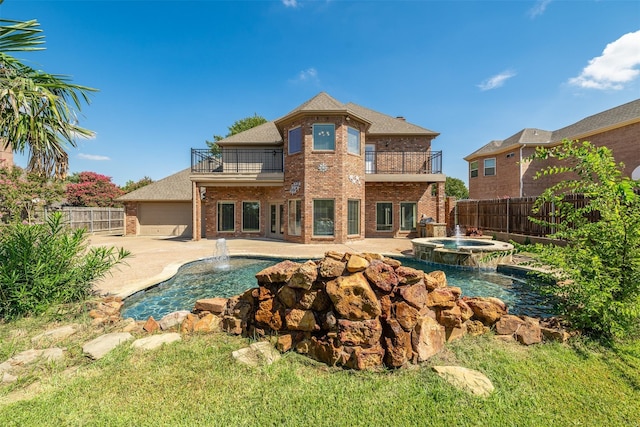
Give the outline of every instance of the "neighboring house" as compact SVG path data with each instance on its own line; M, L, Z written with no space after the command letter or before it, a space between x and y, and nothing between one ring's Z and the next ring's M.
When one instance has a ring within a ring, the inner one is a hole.
M606 146L611 149L617 162L625 164L624 175L640 180L640 99L622 105L588 117L573 124L555 131L527 128L504 140L492 141L478 150L464 158L469 164L469 191L471 199L488 199L510 197L534 197L540 195L544 189L564 178L560 175L547 176L542 179L533 179L537 171L553 163L539 160L532 162L526 160L538 146L550 147L559 144L565 139L589 141L598 146Z
M12 167L14 163L13 162L13 152L10 146L7 150L5 150L1 140L0 142L0 167Z
M221 149L216 155L210 149L192 149L192 162L190 178L192 200L191 213L195 239L204 234L207 238L241 237L250 238L266 237L301 243L343 243L368 237L385 237L406 236L414 233L419 216L424 214L438 222L445 222L444 195L445 178L441 169L441 152L431 151L431 142L439 133L406 122L403 118L389 116L352 103L343 104L325 93L321 93L280 118L217 142ZM142 234L144 219L144 205L141 214L133 207L141 205L137 190L121 198L127 206L127 234ZM162 180L147 187L161 188Z

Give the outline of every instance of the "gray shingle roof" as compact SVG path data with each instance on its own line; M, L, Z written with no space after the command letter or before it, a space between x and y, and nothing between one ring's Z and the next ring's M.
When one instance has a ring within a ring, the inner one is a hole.
M640 98L625 104L588 117L566 127L560 129L553 132L552 141L557 142L567 138L574 138L595 133L594 131L607 128L616 125L622 125L627 122L640 120Z
M407 122L403 119L394 117L363 107L353 103L346 104L349 111L355 112L358 116L363 117L369 121L371 125L366 134L374 135L376 134L383 135L399 134L420 135L429 135L436 136L440 134L433 131Z
M281 135L273 121L270 121L262 124L250 129L228 137L216 142L222 146L238 144L282 144L283 140Z
M371 125L366 134L375 135L392 135L396 134L409 135L423 135L436 136L440 134L431 130L409 123L404 120L381 113L361 106L353 103L343 104L324 92L321 92L313 98L302 104L284 116L276 120L276 124L285 121L289 118L296 116L300 114L317 112L320 113L339 113L351 115Z
M190 167L177 173L152 183L119 197L117 200L123 201L191 201L192 197L192 184L190 179L191 169Z
M479 156L502 152L512 146L516 147L526 144L532 144L539 145L557 143L565 139L579 139L584 137L612 127L617 127L640 120L640 99L622 105L585 118L573 124L554 131L547 131L539 129L527 128L504 140L495 140L490 142L464 158L467 161Z

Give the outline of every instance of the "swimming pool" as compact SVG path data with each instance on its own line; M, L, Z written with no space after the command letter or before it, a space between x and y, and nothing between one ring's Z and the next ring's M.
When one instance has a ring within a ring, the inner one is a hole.
M254 257L231 257L226 266L221 266L208 259L191 262L182 266L174 277L157 285L128 297L124 302L122 314L123 318L131 317L142 321L152 315L157 320L169 313L180 310L192 310L197 299L216 297L230 297L257 286L255 274L267 267L283 260L281 259ZM545 316L548 310L541 305L541 298L527 284L524 278L512 277L490 271L462 270L441 265L435 266L409 258L397 258L403 265L428 272L440 269L446 273L449 286L461 287L463 296L490 296L499 298L507 304L511 313L532 316Z

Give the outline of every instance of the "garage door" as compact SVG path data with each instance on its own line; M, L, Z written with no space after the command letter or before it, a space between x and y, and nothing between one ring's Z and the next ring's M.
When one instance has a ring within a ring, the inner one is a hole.
M192 231L192 208L190 202L163 202L153 203L149 202L145 203L144 202L139 204L139 212L138 212L140 227L140 235L171 236L178 236L191 237Z

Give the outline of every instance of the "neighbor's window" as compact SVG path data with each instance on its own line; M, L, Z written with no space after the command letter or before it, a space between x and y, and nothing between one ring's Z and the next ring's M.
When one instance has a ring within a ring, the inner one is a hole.
M288 154L292 154L300 152L302 148L302 127L297 127L288 131Z
M360 235L360 200L348 200L347 221L347 235Z
M334 199L319 199L313 201L313 234L317 236L334 236Z
M404 231L410 231L416 229L416 217L417 207L416 203L412 202L402 202L400 205L400 210L401 222L400 229Z
M348 127L348 140L347 149L349 153L360 155L360 131L354 128Z
M252 202L243 202L242 205L243 212L242 219L242 231L260 231L260 203L256 201Z
M289 208L288 217L288 231L289 235L301 236L301 224L302 204L301 200L289 200L288 204Z
M485 159L484 162L484 176L492 176L496 175L496 161L495 157L490 159Z
M478 161L474 161L469 163L470 176L471 178L479 176L478 175Z
M218 202L218 232L233 232L235 229L235 202Z
M393 227L392 202L380 202L376 204L376 231L392 231Z
M332 124L313 124L313 150L335 150L335 126Z

